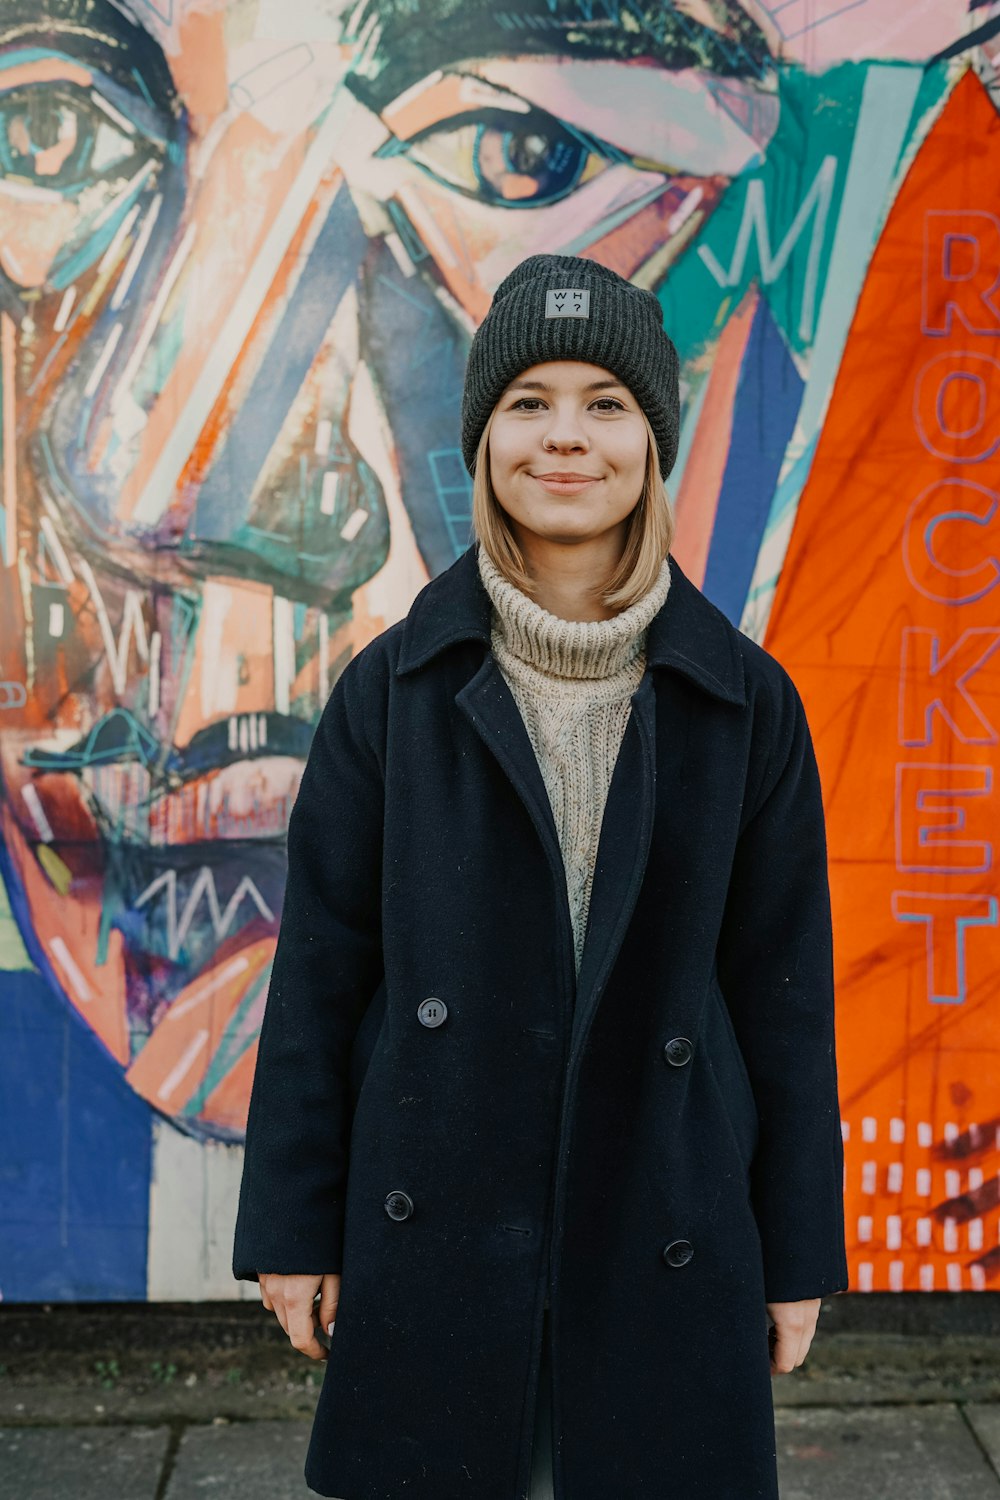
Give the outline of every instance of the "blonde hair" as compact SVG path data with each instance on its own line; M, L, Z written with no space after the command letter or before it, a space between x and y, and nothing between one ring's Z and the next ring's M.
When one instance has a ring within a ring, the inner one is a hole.
M675 519L661 473L655 436L645 413L640 411L648 436L644 483L636 505L631 513L622 558L596 596L605 607L621 611L645 595L656 580L675 533ZM497 407L493 409L477 446L473 479L472 530L499 572L513 585L531 596L534 587L505 513L492 487L488 448L490 432Z

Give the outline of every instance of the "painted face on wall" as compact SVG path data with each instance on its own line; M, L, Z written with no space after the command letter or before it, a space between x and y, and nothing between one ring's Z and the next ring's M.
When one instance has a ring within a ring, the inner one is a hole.
M641 284L657 287L734 178L765 151L778 120L767 42L737 4L596 6L532 3L509 14L479 0L365 3L342 15L299 3L287 23L261 6L179 7L173 19L99 0L26 0L6 6L0 33L0 360L4 585L0 605L0 802L4 878L31 955L152 1106L191 1132L235 1139L242 1133L283 888L283 836L317 715L344 660L405 610L419 585L454 559L469 541L470 484L456 444L464 351L497 283L521 258L540 249L592 256Z

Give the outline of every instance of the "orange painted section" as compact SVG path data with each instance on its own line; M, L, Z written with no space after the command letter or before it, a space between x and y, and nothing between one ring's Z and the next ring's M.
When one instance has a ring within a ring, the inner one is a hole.
M853 1287L862 1290L1000 1290L997 1172L1000 1164L1000 916L996 894L1000 725L1000 344L1000 224L994 214L1000 159L1000 117L971 70L960 81L908 172L874 253L781 574L765 644L784 663L800 688L812 725L827 809L839 1005L838 1052L845 1139L847 1225Z
M213 967L204 970L174 998L125 1075L134 1090L158 1108L172 1114L180 1113L203 1081L224 1039L225 1031L254 978L272 959L276 940L267 937L226 952Z

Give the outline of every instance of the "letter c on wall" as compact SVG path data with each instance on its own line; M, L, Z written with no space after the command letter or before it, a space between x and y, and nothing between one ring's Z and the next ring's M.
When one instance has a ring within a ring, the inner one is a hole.
M904 565L912 585L923 595L940 603L959 605L974 602L990 592L1000 581L1000 538L994 530L999 498L995 492L969 480L948 479L935 482L914 499L907 515L902 541ZM955 565L967 559L970 566ZM992 539L995 550L989 551ZM939 548L947 558L939 556Z

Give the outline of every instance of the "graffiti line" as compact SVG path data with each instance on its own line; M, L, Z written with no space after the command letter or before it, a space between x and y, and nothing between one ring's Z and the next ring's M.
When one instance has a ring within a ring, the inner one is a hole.
M201 1029L197 1033L179 1060L157 1091L158 1097L165 1100L171 1095L190 1069L196 1058L203 1049L209 1038L209 1030Z
M231 980L249 968L249 960L244 956L237 956L206 984L182 1001L176 1002L171 1006L166 1019L171 1022L175 1022L206 999Z
M245 895L253 902L263 917L273 921L275 916L250 877L243 877L225 908L221 912L213 871L203 866L190 892L178 922L177 899L177 874L172 869L157 877L136 900L136 909L140 908L162 889L167 892L167 919L168 953L173 960L177 958L203 897L207 904L214 934L217 940L221 940L228 932L233 923L237 910Z
M75 961L62 937L56 936L52 940L50 945L51 949L71 983L81 1001L88 1002L93 999L93 994L84 976Z

